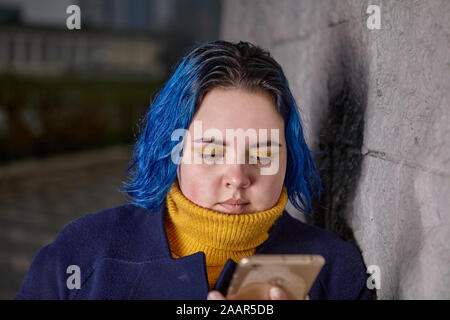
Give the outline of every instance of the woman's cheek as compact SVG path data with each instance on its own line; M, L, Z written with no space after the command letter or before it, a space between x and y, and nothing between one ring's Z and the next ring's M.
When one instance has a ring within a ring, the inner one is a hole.
M214 179L211 175L211 172L203 167L203 165L185 165L180 168L180 187L183 195L191 201L198 205L207 207L210 201L208 198L210 197L212 188L211 189L211 184Z

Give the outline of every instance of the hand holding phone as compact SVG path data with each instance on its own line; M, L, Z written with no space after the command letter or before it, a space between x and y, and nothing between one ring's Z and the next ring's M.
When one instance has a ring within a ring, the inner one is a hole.
M251 299L261 299L266 300L270 299L269 294L270 287L276 286L280 287L285 293L288 300L304 300L308 293L325 262L324 258L319 255L302 255L296 254L282 255L273 255L265 254L263 255L256 255L244 258L240 261L231 281L227 294L227 299L238 299L242 300Z

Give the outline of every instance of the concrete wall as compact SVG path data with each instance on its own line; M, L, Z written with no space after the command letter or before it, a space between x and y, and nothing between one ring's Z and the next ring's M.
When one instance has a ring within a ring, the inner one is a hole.
M381 271L381 289L377 291L379 299L450 299L450 27L450 1L444 0L415 1L305 0L264 1L258 0L223 0L222 39L232 41L249 41L268 49L283 67L301 110L308 142L314 151L323 151L317 158L326 190L316 208L316 217L310 221L338 233L345 239L359 245L366 265L378 265ZM366 23L370 15L365 12L370 4L381 6L381 30L369 30Z

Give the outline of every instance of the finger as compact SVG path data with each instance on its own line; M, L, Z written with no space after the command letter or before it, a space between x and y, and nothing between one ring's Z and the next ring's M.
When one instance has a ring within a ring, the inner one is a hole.
M215 290L216 291L212 291L208 293L207 300L225 300L225 298L220 292Z
M287 298L287 296L284 291L280 288L276 286L274 286L270 288L269 295L271 300L286 300Z
M308 294L305 299L306 300L310 300L310 298Z

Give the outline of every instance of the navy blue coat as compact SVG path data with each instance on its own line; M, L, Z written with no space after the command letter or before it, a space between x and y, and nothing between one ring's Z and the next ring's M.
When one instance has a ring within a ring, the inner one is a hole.
M172 258L164 227L165 204L153 213L131 204L127 204L83 216L69 223L58 235L52 243L42 248L34 259L15 299L205 299L209 291L204 253L200 252L177 259ZM284 211L269 232L269 238L257 248L256 253L303 254L320 254L327 260L309 294L311 299L372 299L372 292L366 288L367 273L360 254L356 247L344 241L332 233L297 220ZM225 292L236 264L230 259L226 263L216 283L215 289ZM69 265L78 265L80 272L80 289L68 289L67 280L73 275L73 271L67 272Z

